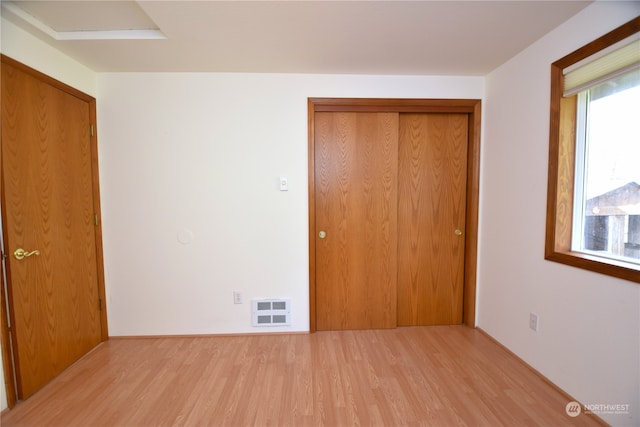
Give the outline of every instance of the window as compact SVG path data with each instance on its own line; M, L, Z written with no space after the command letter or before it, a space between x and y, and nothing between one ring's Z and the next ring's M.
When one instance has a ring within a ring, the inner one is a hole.
M551 68L551 105L549 170L545 258L551 260L640 283L640 25L640 16L554 63Z
M574 227L572 237L572 249L579 252L640 264L640 126L638 122L640 115L640 69L609 80L578 93L577 116L574 212ZM638 45L638 59L640 62L640 39Z

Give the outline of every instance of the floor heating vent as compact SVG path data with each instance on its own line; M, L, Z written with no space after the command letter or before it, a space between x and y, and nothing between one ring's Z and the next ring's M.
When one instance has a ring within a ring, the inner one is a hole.
M291 315L290 313L291 299L256 299L252 301L252 326L289 326L291 322Z

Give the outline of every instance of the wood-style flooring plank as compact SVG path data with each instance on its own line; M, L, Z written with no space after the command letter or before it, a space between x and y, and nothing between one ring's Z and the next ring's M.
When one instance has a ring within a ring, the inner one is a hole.
M297 426L602 426L601 420L583 414L573 419L564 412L568 397L550 385L513 355L479 331L462 326L428 326L382 330L330 331L311 334L112 339L102 344L30 398L2 415L2 426Z

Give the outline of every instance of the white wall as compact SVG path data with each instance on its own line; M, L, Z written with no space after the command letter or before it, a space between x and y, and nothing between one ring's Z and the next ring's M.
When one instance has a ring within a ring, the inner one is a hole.
M638 15L640 2L603 2L590 6L486 77L485 121L482 154L481 220L480 227L478 305L478 325L583 404L630 404L630 415L600 415L615 426L640 425L640 285L544 260L544 248L549 120L550 64L583 45ZM540 330L536 333L528 328L529 312L540 315Z
M21 62L90 95L94 96L96 92L96 74L88 68L58 51L40 40L32 36L13 24L1 17L0 22L0 52L5 55ZM2 355L0 351L0 411L7 408L6 393L4 385L4 373L2 369Z
M484 78L240 74L138 73L126 74L108 73L99 75L98 113L105 266L110 335L152 335L242 333L308 330L308 238L307 97L367 97L482 98ZM251 327L251 298L287 297L292 299L292 326L275 328ZM181 244L177 236L186 229L194 235L191 244ZM288 176L289 192L278 191L278 176ZM232 296L234 290L243 292L246 303L234 306Z
M3 54L23 63L73 87L91 96L95 96L96 90L96 75L93 71L45 43L39 39L31 35L12 23L3 18L0 21L0 50Z

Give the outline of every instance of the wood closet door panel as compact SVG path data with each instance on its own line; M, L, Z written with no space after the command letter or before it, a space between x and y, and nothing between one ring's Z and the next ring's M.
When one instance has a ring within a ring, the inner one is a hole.
M398 325L425 325L458 324L462 322L464 266L464 245L467 169L468 114L431 114L400 114L399 156L398 231Z
M317 112L315 116L316 248L316 302L317 330L396 328L397 314L397 217L398 113ZM326 232L326 237L320 239L319 232Z

